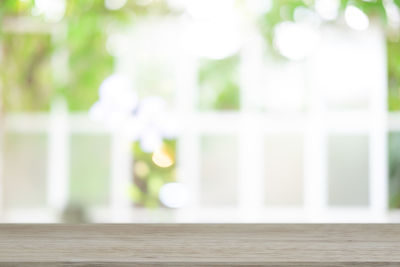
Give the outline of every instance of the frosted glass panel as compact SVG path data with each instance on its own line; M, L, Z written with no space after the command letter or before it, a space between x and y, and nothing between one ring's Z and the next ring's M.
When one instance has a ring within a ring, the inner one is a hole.
M46 164L47 158L47 153L46 136L43 134L24 134L6 133L4 143L4 159L3 163L4 169L4 191L3 189L4 196L3 200L5 209L22 208L43 208L46 204L46 174L47 168Z
M381 29L375 27L371 27L365 31L350 31L346 28L330 27L323 27L321 33L322 38L318 48L311 59L312 73L311 83L320 90L324 98L326 105L331 109L363 109L368 108L370 100L370 93L376 88L385 88L382 70L386 69L386 63L385 59L386 55L384 42L382 42L381 34Z
M203 206L231 206L237 204L237 190L238 168L238 156L237 139L233 136L224 136L206 136L202 137L201 144L201 192L200 201Z
M110 138L106 136L96 135L74 135L71 137L70 166L70 202L81 205L99 205L107 203L109 195L110 159Z
M278 135L268 135L265 140L265 163L264 167L265 173L265 204L268 206L282 205L287 206L301 205L303 198L303 136L299 135L282 134Z
M356 136L334 135L329 137L328 144L328 178L329 198L328 196L329 205L334 206L363 206L368 205L369 199L368 195L369 187L368 181L369 177L369 160L368 137L366 136Z
M162 97L169 105L174 106L175 89L179 86L177 86L178 73L177 72L178 66L182 57L182 51L177 36L179 29L171 18L163 19L154 17L149 20L137 21L134 27L130 27L129 33L110 35L119 41L112 42L117 55L117 69L128 77L132 79L133 83L133 87L140 97L155 96ZM122 51L135 51L135 53L126 53Z

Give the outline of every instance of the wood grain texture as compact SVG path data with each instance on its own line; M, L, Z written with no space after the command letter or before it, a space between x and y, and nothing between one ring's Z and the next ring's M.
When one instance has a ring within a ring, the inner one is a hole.
M400 225L392 224L228 224L134 224L54 225L40 224L32 225L16 224L14 225L0 225L0 266L153 266L157 265L176 266L221 266L226 265L237 266L400 266Z

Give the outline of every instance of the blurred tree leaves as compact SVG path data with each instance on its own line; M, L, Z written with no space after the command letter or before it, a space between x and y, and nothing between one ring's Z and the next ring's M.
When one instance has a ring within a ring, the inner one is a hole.
M315 0L273 0L273 2L271 10L259 18L260 29L269 44L270 49L273 47L272 42L273 44L274 27L279 23L283 21L294 21L294 15L296 8L301 7L309 8L310 10L314 10ZM390 112L400 110L400 39L398 37L391 41L389 37L390 33L391 32L387 31L388 35L387 47L388 75L388 104ZM388 19L383 0L370 1L358 0L340 0L340 5L339 10L342 16L345 9L348 5L355 5L368 15L370 19L374 19L385 25L386 25ZM400 0L394 0L395 5L400 9ZM330 23L337 23L334 21Z
M113 57L107 53L105 45L107 36L106 35L107 18L102 1L87 1L87 3L82 3L82 1L72 1L68 7L67 13L68 19L67 48L69 52L69 65L70 73L68 82L62 90L67 99L71 110L88 110L98 97L98 89L102 80L112 73L113 67Z
M52 96L56 94L63 94L67 99L71 110L87 110L97 98L98 86L113 70L114 61L112 56L107 53L106 48L107 35L115 24L121 25L134 22L144 16L169 14L171 10L165 1L153 1L147 5L140 1L128 1L122 9L116 10L106 10L103 0L68 0L65 15L62 22L67 25L67 35L64 43L53 44L50 37L42 33L11 33L0 31L0 37L3 45L2 49L3 59L1 64L4 107L8 110L23 111L47 110ZM210 87L219 88L212 105L200 100L200 108L231 109L239 109L239 92L237 82L228 74L229 70L222 65L237 64L231 59L227 59L215 64L202 67L199 80L203 87ZM261 29L268 42L272 43L273 31L276 24L285 20L294 20L294 13L297 7L305 7L313 10L314 0L273 0L272 9L259 18ZM399 79L399 42L391 40L388 44L389 102L389 110L400 110ZM62 45L69 51L69 68L68 83L58 83L53 79L49 63L53 52L60 48ZM0 18L1 22L10 17L33 17L30 12L34 6L34 0L3 0L0 6ZM386 22L387 17L382 0L371 1L355 0L340 0L340 8L342 12L348 4L356 5L371 17L380 18L382 22ZM214 75L206 71L206 69L222 68L218 74L221 81L217 81L217 77L205 78ZM395 4L400 7L400 0L394 0ZM33 70L31 64L37 64ZM54 26L49 22L49 28Z
M400 152L399 154L400 148L400 133L389 133L389 142L390 146L388 147L389 151L389 208L400 208Z
M30 15L31 11L32 8L34 3L33 0L20 1L16 0L2 0L0 6L0 19L2 19L7 16L23 16Z
M203 59L200 63L198 78L200 90L199 95L199 105L200 109L233 110L238 110L240 107L240 94L238 76L238 68L240 59L238 55L234 55L234 56L219 60L215 60Z
M173 158L174 162L171 166L165 168L157 166L152 159L153 154L144 152L140 147L139 141L133 144L133 152L135 164L134 184L132 186L130 192L132 199L136 205L149 208L156 208L162 205L158 198L161 187L166 183L172 182L176 181L176 164L175 160L176 146L176 140L164 140L163 145L163 149ZM141 164L140 168L137 164ZM141 170L145 168L146 171Z
M50 60L51 56L52 48L50 36L45 34L21 34L3 33L1 37L2 45L2 60L0 68L1 72L1 84L3 96L2 95L3 106L6 110L21 111L30 111L47 110L53 93L51 85L52 80L52 76Z
M388 96L388 100L389 110L392 111L400 110L400 42L393 42L389 40L387 43L387 47L388 55L387 53L388 71L388 85L389 89Z
M49 23L45 23L42 19L43 24L48 26L48 35L41 32L21 32L9 33L2 27L0 34L3 58L1 62L3 97L5 109L11 111L42 111L48 109L53 95L60 94L65 96L72 111L87 111L98 97L98 88L102 81L112 73L114 61L112 56L107 53L106 46L107 35L113 26L132 23L144 16L167 14L170 10L165 1L154 1L146 5L138 1L128 1L124 7L118 10L107 10L104 4L104 0L67 0L65 15L61 22L66 25L67 33L64 42L52 43L52 31L56 25ZM34 7L34 0L3 0L0 5L0 22L2 26L8 18L28 18L34 21L43 18L31 15ZM61 83L54 80L53 73L49 67L54 52L64 48L68 50L69 57L68 64L68 82ZM26 73L33 63L34 67L30 75Z

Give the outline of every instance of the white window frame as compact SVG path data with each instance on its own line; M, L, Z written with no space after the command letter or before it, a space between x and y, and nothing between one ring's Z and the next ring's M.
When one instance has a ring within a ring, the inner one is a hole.
M61 100L55 102L50 113L32 113L6 114L3 130L18 133L48 133L48 155L47 200L48 208L37 210L18 210L7 213L0 208L0 217L4 221L28 221L26 216L27 212L42 214L41 221L55 222L60 211L68 202L69 166L69 138L71 134L85 134L89 135L104 134L111 136L111 197L109 206L93 207L88 211L93 215L94 221L104 221L104 213L110 222L127 222L138 221L155 222L159 221L184 222L340 222L382 222L388 220L388 182L387 137L389 132L400 131L400 112L388 112L387 99L386 72L382 69L382 84L372 92L370 110L363 112L325 112L319 104L320 96L318 91L314 90L309 111L290 117L266 113L252 109L252 104L248 94L257 91L258 73L245 73L244 68L257 68L261 67L262 50L260 42L254 32L249 31L248 40L241 53L241 57L245 59L240 71L241 108L238 112L198 111L196 102L198 91L196 58L186 57L179 58L180 72L177 91L176 106L182 125L187 125L178 136L177 158L178 166L178 180L186 184L191 196L187 207L180 210L168 210L148 211L132 207L126 188L132 181L132 154L129 149L129 141L119 132L113 132L102 125L90 121L86 113L68 113L65 103ZM364 134L369 136L370 165L369 192L370 204L368 208L333 208L327 206L326 147L327 136L331 133ZM266 133L283 133L304 134L304 206L297 208L265 208L264 196L263 144ZM239 157L238 204L237 208L205 208L200 205L200 137L206 134L226 134L238 136ZM56 65L67 63L66 53L57 53L53 61ZM42 27L28 27L29 31L46 32ZM8 30L20 33L25 27L19 26ZM249 153L259 160L249 159ZM0 200L2 188L0 175ZM58 32L50 30L51 34ZM58 42L60 37L54 37Z

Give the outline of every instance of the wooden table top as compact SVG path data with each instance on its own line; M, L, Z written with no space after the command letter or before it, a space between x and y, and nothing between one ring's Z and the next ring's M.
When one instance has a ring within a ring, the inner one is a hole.
M222 265L265 266L400 266L400 225L392 224L104 224L82 225L47 224L0 224L0 266L152 266L157 265L180 266L218 266Z

